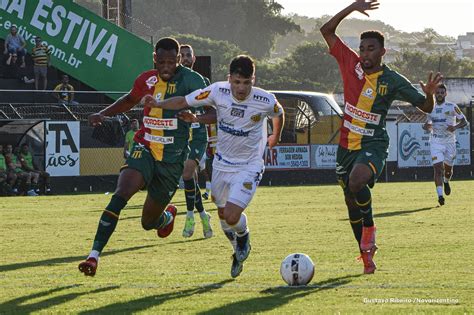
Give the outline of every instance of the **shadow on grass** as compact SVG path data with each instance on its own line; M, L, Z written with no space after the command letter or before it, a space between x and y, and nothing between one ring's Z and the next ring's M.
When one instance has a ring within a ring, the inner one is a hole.
M418 212L425 211L437 208L438 207L423 207L425 208L421 208L409 210L404 210L389 212L381 213L377 213L373 215L374 218L393 217L391 216L407 215ZM339 221L349 221L348 217L343 219L339 219Z
M107 291L119 288L119 286L111 286L99 288L91 291L79 292L75 292L47 298L48 296L61 291L79 287L79 285L73 285L71 286L65 286L44 291L28 295L4 302L0 304L1 313L5 312L8 313L26 314L47 309L57 305L63 304L73 300L83 295L88 295ZM39 298L46 298L46 299L36 302L28 304L28 301Z
M42 266L47 266L65 263L69 263L81 261L85 259L86 255L81 255L79 256L60 257L45 259L45 260L25 262L21 263L17 263L5 265L0 265L0 272L3 272L26 268ZM153 244L149 245L145 245L126 248L117 250L113 250L105 252L100 256L102 257L112 255L124 252L139 250L152 247L158 246L161 244Z
M375 214L374 215L375 218L382 217L388 217L402 215L406 215L418 212L430 210L435 208L437 207L426 207L422 208L409 210L402 210L398 211L388 212L383 213Z
M272 287L261 291L260 293L266 295L259 297L243 300L222 306L206 311L197 314L228 314L257 313L271 311L286 304L295 299L304 297L310 294L326 290L334 289L347 284L351 282L353 278L361 276L360 273L356 275L351 275L335 278L331 278L317 284L307 286L295 287Z
M92 310L79 313L80 314L116 313L133 313L147 310L147 309L158 306L163 303L175 299L181 299L196 295L203 294L219 289L227 283L234 281L231 279L227 279L220 282L184 290L145 297L134 300L115 303Z

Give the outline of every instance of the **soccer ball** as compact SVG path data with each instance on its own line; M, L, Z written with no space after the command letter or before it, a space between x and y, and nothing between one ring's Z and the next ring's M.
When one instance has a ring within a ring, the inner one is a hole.
M284 281L290 286L306 285L312 280L314 273L314 264L308 255L301 253L293 253L286 257L282 262L280 269L280 273Z

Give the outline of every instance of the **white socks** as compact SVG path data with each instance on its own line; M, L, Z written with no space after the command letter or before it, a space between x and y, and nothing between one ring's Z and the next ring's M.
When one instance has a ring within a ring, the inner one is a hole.
M437 186L436 189L438 196L443 196L443 187L441 186Z

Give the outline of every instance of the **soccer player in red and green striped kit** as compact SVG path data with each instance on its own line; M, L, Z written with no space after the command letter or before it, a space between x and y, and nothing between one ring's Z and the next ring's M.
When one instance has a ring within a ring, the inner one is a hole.
M338 62L344 86L344 97L345 107L343 120L340 129L340 137L336 163L336 174L339 182L343 189L351 225L356 239L359 245L360 254L364 264L364 274L374 273L376 268L373 258L377 250L375 239L376 228L373 219L370 188L374 185L384 166L388 151L389 139L385 126L385 119L389 108L394 100L400 100L408 102L425 112L430 113L434 105L434 95L442 77L439 73L434 76L430 74L427 84L420 82L424 95L415 88L406 78L382 63L382 58L385 53L383 34L377 31L366 31L361 34L360 39L359 54L348 47L336 34L336 29L342 20L352 12L358 11L368 16L366 11L378 9L379 3L375 1L357 0L338 13L322 26L320 30L329 47L330 53Z

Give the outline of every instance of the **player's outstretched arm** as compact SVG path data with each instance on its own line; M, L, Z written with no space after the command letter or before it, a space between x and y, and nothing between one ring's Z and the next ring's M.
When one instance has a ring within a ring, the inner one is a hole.
M141 101L140 99L135 97L128 93L120 98L108 107L97 113L91 114L88 118L90 125L94 126L101 125L104 120L106 116L111 116L128 111Z
M155 108L159 108L171 110L178 110L188 108L189 106L186 101L185 97L181 96L172 97L161 101L157 101L154 97L150 95L146 95L143 99L143 102L146 107Z
M424 82L420 81L420 85L423 91L426 95L426 99L423 105L418 107L421 110L427 113L431 113L433 109L434 105L434 95L436 91L436 90L440 85L443 78L443 76L438 72L433 78L433 72L430 72L427 83L425 84Z
M337 40L336 30L341 21L351 13L357 11L369 17L369 14L365 11L374 10L378 8L379 4L376 0L370 0L367 2L364 0L357 0L342 10L334 16L319 29L330 49Z

